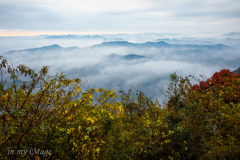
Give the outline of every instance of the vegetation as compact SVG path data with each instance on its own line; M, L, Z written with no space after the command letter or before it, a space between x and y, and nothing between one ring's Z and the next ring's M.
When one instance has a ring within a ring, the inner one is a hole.
M1 78L0 89L0 158L5 159L78 159L82 160L86 159L107 160L137 159L150 160L160 159L167 160L180 159L184 160L193 159L238 159L240 155L240 74L233 74L228 70L223 70L215 74L209 79L202 81L197 85L191 85L189 78L195 78L191 76L183 78L178 76L174 73L170 75L171 81L168 88L167 95L168 100L165 106L160 106L158 101L154 102L141 92L134 96L129 89L128 93L120 92L121 102L116 101L118 95L112 90L107 90L103 88L81 91L81 79L66 79L64 75L47 76L49 66L45 66L37 73L24 65L18 65L15 69L9 65L6 60L0 57L2 61L0 65ZM21 76L30 77L30 82L18 84ZM39 89L36 87L41 84ZM11 85L7 87L10 81Z

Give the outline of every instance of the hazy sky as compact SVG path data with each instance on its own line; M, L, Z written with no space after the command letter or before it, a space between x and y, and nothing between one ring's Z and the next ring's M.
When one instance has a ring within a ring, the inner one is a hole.
M236 32L240 31L240 0L167 0L115 0L73 0L0 0L0 36L15 35L53 34L72 34L76 33L81 34L118 33L154 32L190 32L194 33L203 32L222 32L220 33Z

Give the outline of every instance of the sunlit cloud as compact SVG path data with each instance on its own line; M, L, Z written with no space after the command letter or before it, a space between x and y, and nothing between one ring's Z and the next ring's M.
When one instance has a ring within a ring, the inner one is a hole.
M8 30L0 29L0 37L3 36L31 36L48 35L66 35L70 34L77 35L88 35L105 34L121 34L125 33L130 34L138 33L140 32L128 31L124 32L114 31L98 31L84 32L80 32L64 31L34 31L18 30Z

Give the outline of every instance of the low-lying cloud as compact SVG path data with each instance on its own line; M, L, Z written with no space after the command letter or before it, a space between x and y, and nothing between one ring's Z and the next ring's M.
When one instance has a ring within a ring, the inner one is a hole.
M170 38L165 39L166 43L162 41L161 37L153 36L151 42L147 42L137 43L137 38L135 38L135 43L130 43L126 41L118 41L112 42L111 40L115 38L120 38L124 40L130 39L131 35L124 36L118 35L105 35L105 38L98 40L89 40L88 45L75 45L79 47L71 47L69 43L69 39L60 41L65 42L65 46L53 45L52 42L61 42L58 40L50 41L43 36L35 41L43 44L52 44L46 47L41 47L37 49L27 50L30 48L34 48L34 46L19 50L13 47L12 51L1 54L14 64L24 64L38 71L44 65L50 66L50 74L53 75L57 72L64 72L68 78L81 78L83 83L88 82L83 86L83 89L103 87L107 89L114 89L117 91L122 90L126 91L130 88L135 88L140 89L150 97L157 98L161 101L165 98L159 90L159 88L166 91L167 87L166 83L169 79L169 75L177 70L177 74L184 77L191 74L197 77L203 73L208 77L211 77L213 73L219 71L224 68L234 70L238 68L240 63L239 46L238 40L235 41L238 45L230 46L222 44L217 44L220 40L215 39L185 38L178 37L178 39ZM83 40L75 40L75 44ZM145 36L148 41L150 36ZM23 45L27 46L24 40ZM193 84L197 82L192 80ZM221 42L225 42L224 38ZM191 41L191 45L187 43ZM4 40L0 38L1 42ZM133 35L136 37L141 36Z

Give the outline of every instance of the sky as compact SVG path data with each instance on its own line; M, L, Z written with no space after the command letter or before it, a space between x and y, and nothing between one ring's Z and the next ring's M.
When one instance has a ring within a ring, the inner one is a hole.
M219 33L240 32L240 0L234 0L176 0L104 0L46 0L0 0L0 36L19 36L42 35L75 34L105 34L128 33L156 32L179 33L198 33L203 32L208 33L217 32Z
M159 88L165 91L167 87L166 83L169 79L170 74L177 71L177 74L185 76L189 74L197 76L202 73L206 74L208 78L217 72L224 68L234 70L238 68L240 60L239 54L240 42L240 0L122 0L0 0L0 55L4 56L16 66L18 64L24 64L37 71L44 65L50 66L50 75L63 72L70 78L81 78L83 83L87 81L84 89L103 87L109 89L122 90L126 91L133 86L139 87L154 97L163 100L163 95L160 93ZM168 48L148 47L144 48L138 47L93 47L102 43L112 41L127 41L133 43L157 42L164 41L170 44L176 44L176 46ZM93 39L75 38L77 39L49 39L47 35L69 35L67 34L82 35L100 35L101 38ZM40 48L44 46L49 46L56 44L64 48L71 47L79 47L78 49L43 51L36 52L25 50L33 48ZM147 58L129 61L109 58L113 54L124 56L131 54L146 56ZM206 45L216 46L220 49L210 49ZM217 46L220 43L226 45L225 47ZM11 53L10 50L17 50Z

